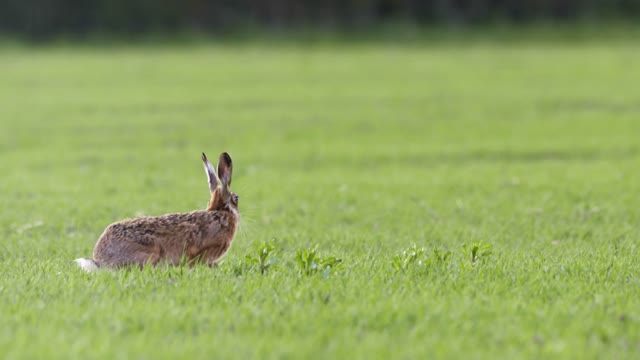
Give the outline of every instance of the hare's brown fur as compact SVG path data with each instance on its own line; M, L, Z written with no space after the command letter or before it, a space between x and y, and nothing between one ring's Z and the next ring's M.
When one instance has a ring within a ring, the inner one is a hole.
M181 260L192 261L197 260L212 265L229 249L238 225L238 219L232 212L222 211L205 211L201 210L189 213L171 214L154 217L141 217L117 222L108 226L98 241L94 250L93 259L99 266L114 267L132 264L148 264L155 265L161 262L166 262L173 265L178 265Z
M239 222L237 207L238 198L229 188L231 181L231 158L223 152L218 165L219 179L203 153L203 159L209 180L211 196L207 209L194 211L189 213L178 213L159 216L149 216L123 220L109 225L98 240L93 253L93 260L79 258L79 264L84 267L81 261L92 261L96 267L115 268L130 265L153 265L162 264L177 265L184 261L192 264L197 261L217 267L216 262L227 252L234 238ZM216 185L221 180L221 186Z

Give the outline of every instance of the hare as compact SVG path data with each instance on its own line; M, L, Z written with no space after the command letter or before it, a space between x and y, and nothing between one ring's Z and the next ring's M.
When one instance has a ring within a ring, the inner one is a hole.
M238 204L238 196L230 190L232 175L232 158L225 152L219 156L217 174L204 153L201 154L208 180L211 197L206 210L198 210L188 213L176 213L159 216L151 216L128 219L111 224L105 230L97 242L93 254L93 259L81 258L75 260L84 271L93 271L104 268L112 269L132 265L142 266L146 264L153 265L161 264L178 265L183 259L190 264L200 261L214 267L218 266L217 262L228 250L234 238L239 221Z

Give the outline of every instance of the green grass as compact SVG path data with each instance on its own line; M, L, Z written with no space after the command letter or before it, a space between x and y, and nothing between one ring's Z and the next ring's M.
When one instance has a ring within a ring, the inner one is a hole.
M640 50L635 41L598 41L575 44L478 42L405 46L344 44L300 47L284 44L133 48L4 48L0 60L0 163L2 167L0 222L0 353L5 358L136 358L387 358L408 359L431 358L635 358L640 351L640 120ZM88 255L107 224L134 215L189 211L206 206L208 191L199 156L202 150L212 155L228 150L234 159L233 190L239 194L243 224L221 268L164 268L84 274L71 260Z

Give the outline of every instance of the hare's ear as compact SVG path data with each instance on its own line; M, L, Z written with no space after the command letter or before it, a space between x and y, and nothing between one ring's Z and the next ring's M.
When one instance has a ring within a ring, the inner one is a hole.
M220 156L218 164L218 173L220 177L222 185L223 191L227 191L231 184L232 178L232 160L228 153L224 152Z
M213 193L217 187L220 180L219 179L215 172L213 165L209 162L204 152L202 154L202 158L206 174L207 174L210 192Z

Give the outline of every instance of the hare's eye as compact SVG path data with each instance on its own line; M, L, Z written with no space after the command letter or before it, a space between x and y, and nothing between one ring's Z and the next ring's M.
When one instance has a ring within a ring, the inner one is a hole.
M239 199L239 196L234 194L233 198L233 202L237 204Z

